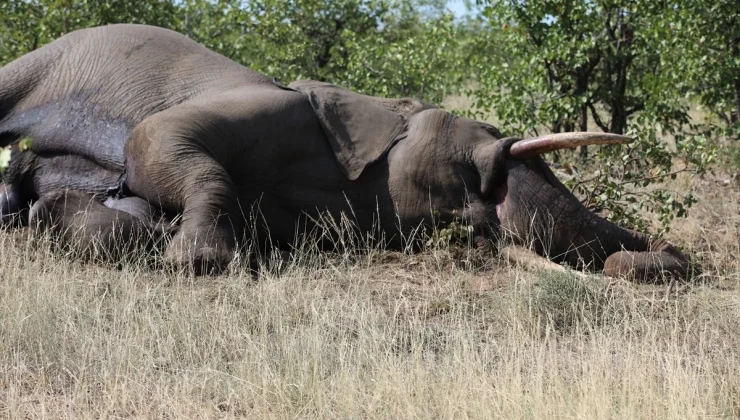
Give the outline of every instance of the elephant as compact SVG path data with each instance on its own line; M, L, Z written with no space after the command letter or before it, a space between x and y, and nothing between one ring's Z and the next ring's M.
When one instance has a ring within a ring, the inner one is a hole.
M605 133L562 133L527 139L504 136L494 125L458 116L415 98L381 98L364 95L331 83L303 79L286 85L214 52L173 30L141 25L118 24L74 31L0 68L0 147L31 137L30 149L13 155L0 199L0 222L8 223L11 215L26 210L33 201L28 223L55 215L68 227L86 223L70 214L59 191L72 191L75 202L100 201L93 208L95 229L106 230L105 221L124 220L128 230L152 229L150 212L180 220L163 256L166 262L204 274L222 271L245 241L286 249L310 231L332 236L317 220L347 218L358 234L382 236L387 248L405 247L415 231L442 226L457 219L471 227L475 246L490 246L504 237L529 246L551 260L616 275L631 273L636 280L655 281L664 273L686 279L692 271L691 259L663 240L620 227L591 212L560 182L540 156L544 152L583 145L627 143L631 138ZM127 197L138 200L133 210L119 202Z

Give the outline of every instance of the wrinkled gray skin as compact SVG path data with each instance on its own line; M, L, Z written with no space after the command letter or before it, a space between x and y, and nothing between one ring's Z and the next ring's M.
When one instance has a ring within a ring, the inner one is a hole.
M686 278L689 260L668 243L652 241L648 235L625 230L589 212L557 179L541 159L513 160L506 153L516 139L504 139L494 126L459 117L412 99L385 99L363 96L333 85L311 81L296 82L287 87L213 52L175 32L147 26L116 25L73 32L0 68L0 146L28 135L33 139L31 150L15 155L0 200L3 221L40 197L44 214L53 213L71 226L82 223L59 206L61 189L75 190L74 200L84 200L78 193L97 194L110 190L143 200L131 208L112 199L89 210L97 214L95 230L104 229L105 221L128 213L127 226L151 227L151 212L183 216L179 230L166 250L165 259L178 266L192 266L199 272L222 268L233 256L237 246L250 236L285 248L304 233L318 230L314 222L323 211L337 219L343 214L350 218L360 233L382 230L390 247L403 246L401 238L419 226L448 222L458 215L473 225L478 245L507 233L517 242L533 245L537 252L554 260L620 274L632 269L637 278L649 280L664 270ZM39 212L31 211L31 222L42 219ZM257 211L257 222L246 221ZM435 222L430 216L431 210L439 213ZM153 206L142 210L142 201Z

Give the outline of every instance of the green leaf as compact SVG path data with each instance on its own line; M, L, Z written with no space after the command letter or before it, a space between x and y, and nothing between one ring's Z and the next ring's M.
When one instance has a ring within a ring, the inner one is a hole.
M5 148L0 149L0 174L4 174L6 169L9 165L11 157L11 151L9 147Z

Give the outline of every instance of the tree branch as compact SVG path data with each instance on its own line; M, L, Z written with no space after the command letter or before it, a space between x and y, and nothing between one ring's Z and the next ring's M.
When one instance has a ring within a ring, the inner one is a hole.
M588 100L587 105L591 111L593 119L597 126L605 132L608 132L608 126L602 121L595 108L594 104L590 101L589 102Z
M654 176L638 178L625 181L623 181L617 184L621 186L624 185L637 183L645 181L650 181L667 177L681 173L686 172L690 170L687 166L683 168L669 173L656 175Z

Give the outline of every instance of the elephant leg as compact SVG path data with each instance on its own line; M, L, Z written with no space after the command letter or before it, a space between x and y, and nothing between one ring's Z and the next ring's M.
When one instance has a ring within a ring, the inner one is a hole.
M58 245L71 250L76 254L86 258L97 258L110 261L115 261L132 256L137 249L146 250L162 236L162 230L147 221L126 212L106 207L91 194L78 191L58 190L41 197L31 208L29 218L30 225L40 230L48 232Z
M182 217L178 232L170 243L164 256L165 262L172 266L192 268L196 275L215 273L225 269L234 256L238 237L244 230L244 219L239 207L236 188L226 170L199 140L205 136L200 132L188 137L187 120L180 115L172 120L168 109L164 115L156 115L137 126L126 145L125 186L135 195L160 206L164 210L180 213Z
M125 186L134 195L160 206L164 211L182 214L180 228L166 252L165 259L180 266L191 266L197 275L222 270L233 259L239 242L245 238L245 215L239 201L240 191L238 187L249 183L257 156L262 154L260 165L268 166L268 161L281 154L276 150L289 139L303 132L318 129L315 114L305 96L299 92L282 90L271 84L263 86L249 86L199 98L173 107L151 116L135 127L124 148L125 164Z

